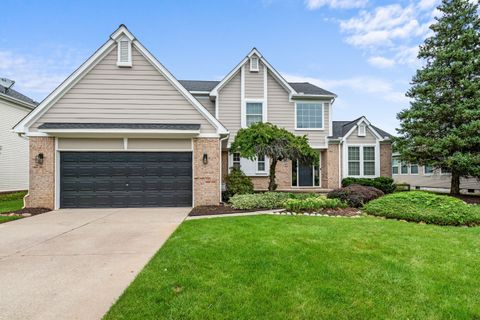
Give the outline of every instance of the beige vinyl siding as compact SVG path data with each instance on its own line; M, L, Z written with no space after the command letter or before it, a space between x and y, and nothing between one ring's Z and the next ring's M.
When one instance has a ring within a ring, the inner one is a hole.
M121 68L116 65L117 59L117 51L115 47L58 101L29 129L33 132L42 122L72 122L85 123L90 122L99 123L103 122L110 123L192 123L201 124L201 133L216 133L215 129L181 93L133 46L132 51L133 66L129 68Z
M259 61L259 72L250 72L250 62L248 61L245 66L244 71L245 69L245 75L244 79L245 81L245 99L264 99L264 72L265 68L263 64Z
M15 133L11 132L13 126L21 120L31 110L26 108L18 106L10 102L5 101L0 98L0 186L0 192L20 190L27 190L29 181L28 172L29 174L29 161L28 140L19 136Z
M417 186L424 188L431 188L450 189L451 177L450 175L443 175L438 172L428 175L424 175L424 168L421 166L419 166L419 175L407 174L396 174L392 175L392 176L396 183L405 183L410 184L413 189ZM461 178L460 184L460 188L465 190L470 189L475 189L478 193L480 190L480 182L475 178Z
M120 138L58 138L58 149L61 150L124 150L124 140Z
M195 97L207 110L211 115L215 116L215 102L210 100L209 96L205 96L197 95Z
M295 103L289 101L289 94L273 76L268 71L267 78L268 112L268 121L286 129L298 135L307 135L311 145L318 147L326 147L326 136L328 136L330 123L329 106L329 102L324 102L324 130L320 131L295 130Z
M192 150L192 143L191 139L150 139L128 138L128 150Z
M355 129L347 139L346 139L348 144L375 144L376 142L376 137L371 131L371 130L367 128L365 136L358 136L358 131L356 127Z
M219 121L229 130L230 134L229 142L233 141L236 134L241 127L241 91L240 70L220 91L218 97L218 117Z

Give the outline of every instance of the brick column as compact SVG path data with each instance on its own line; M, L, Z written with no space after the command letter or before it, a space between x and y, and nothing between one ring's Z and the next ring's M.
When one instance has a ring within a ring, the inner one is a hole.
M383 176L388 177L392 177L392 171L391 173L392 165L391 167L392 155L392 146L390 142L380 143L380 175Z
M220 158L220 146L218 138L193 138L194 176L194 206L207 205L218 205L220 202L220 181L221 177ZM203 156L205 152L208 157L208 164L203 164Z
M28 194L25 198L25 207L42 207L52 209L54 208L55 186L55 139L50 137L29 137L29 190ZM35 158L42 153L43 155L43 164L37 164Z
M326 166L327 173L326 181L327 181L326 187L322 184L323 188L335 189L340 187L340 179L339 170L341 165L340 152L340 144L336 144L330 143L328 148L326 152L326 156L322 158L322 167L325 168ZM326 165L323 162L324 158L326 158ZM322 174L322 183L325 179Z

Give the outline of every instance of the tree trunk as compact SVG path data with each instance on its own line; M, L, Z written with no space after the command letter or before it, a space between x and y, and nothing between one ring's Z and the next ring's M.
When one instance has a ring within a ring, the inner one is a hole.
M268 190L271 191L275 191L277 187L277 184L275 183L275 179L276 171L275 173L277 162L277 160L275 159L271 159L271 161L269 171L269 183Z
M460 177L459 173L453 170L452 169L451 179L451 183L450 194L452 195L456 195L460 194Z

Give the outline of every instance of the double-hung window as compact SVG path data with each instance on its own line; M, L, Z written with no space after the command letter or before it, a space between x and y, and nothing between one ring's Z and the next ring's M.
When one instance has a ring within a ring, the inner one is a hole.
M265 172L266 170L266 164L265 157L264 155L260 156L260 154L257 158L257 171L260 172Z
M432 166L430 166L426 165L424 168L424 174L426 175L433 174L434 170Z
M359 176L360 174L360 147L348 147L348 175L351 176Z
M399 160L397 158L393 158L392 161L392 174L398 174L399 172Z
M240 169L241 167L240 160L241 162L240 154L238 153L233 153L232 158L232 166L233 168Z
M258 122L262 122L263 118L263 106L261 102L257 102L253 103L251 102L247 102L246 105L246 126L248 127L252 124Z
M374 176L375 174L375 147L371 146L367 146L363 147L363 175L368 176Z
M419 173L419 168L417 164L411 164L410 169L410 174L415 175Z
M408 174L409 170L408 169L408 164L406 162L402 162L401 165L401 174Z
M320 130L324 128L323 123L323 103L296 103L296 130Z
M376 172L376 154L374 146L348 146L348 155L347 171L349 176L375 176Z

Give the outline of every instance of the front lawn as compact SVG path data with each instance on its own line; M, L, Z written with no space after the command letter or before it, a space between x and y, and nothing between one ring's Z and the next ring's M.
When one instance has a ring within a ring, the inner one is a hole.
M480 228L441 227L432 225L422 225L368 217L354 219L294 216L249 216L185 221L159 251L107 314L106 319L373 319L449 319L477 319L480 315Z
M25 196L26 192L14 192L16 193L0 194L0 213L4 213L18 210L22 208L23 206L23 197Z

